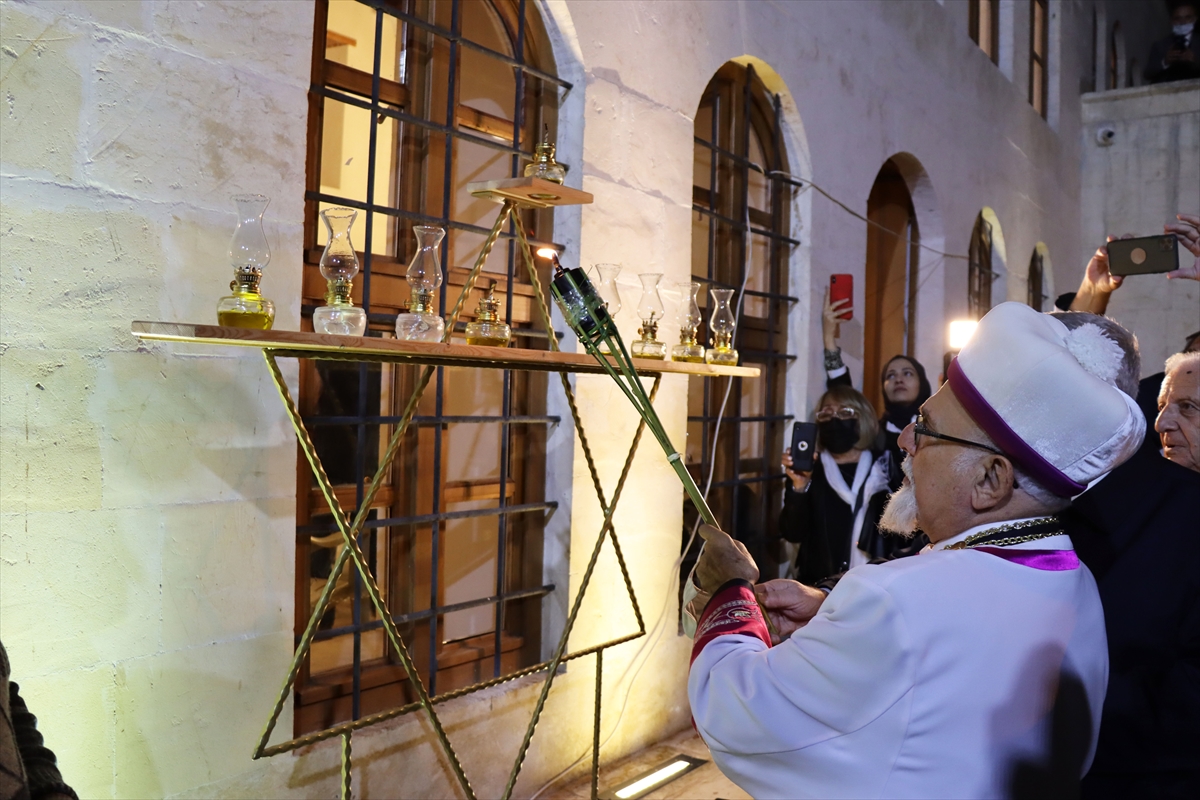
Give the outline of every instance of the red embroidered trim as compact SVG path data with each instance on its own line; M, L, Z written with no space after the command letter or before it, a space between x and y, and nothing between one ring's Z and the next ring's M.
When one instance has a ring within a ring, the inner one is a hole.
M761 640L769 647L771 643L768 630L752 589L739 583L718 592L707 605L698 623L691 659L693 661L708 643L719 636L731 634L739 634L753 636Z

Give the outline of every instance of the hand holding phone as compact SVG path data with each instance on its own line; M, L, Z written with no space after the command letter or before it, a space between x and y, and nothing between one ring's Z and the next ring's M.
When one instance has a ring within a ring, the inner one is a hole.
M793 424L791 444L789 450L783 454L783 465L795 491L802 491L806 486L815 465L817 430L816 423L798 421Z

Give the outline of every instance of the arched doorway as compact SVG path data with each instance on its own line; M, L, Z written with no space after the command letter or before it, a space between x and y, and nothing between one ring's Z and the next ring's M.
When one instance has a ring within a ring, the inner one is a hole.
M871 223L868 227L864 296L864 367L863 392L877 409L883 409L882 387L875 376L880 374L886 360L897 354L913 355L917 345L915 319L919 281L919 230L909 186L899 165L892 159L888 159L877 175L868 199L867 216Z

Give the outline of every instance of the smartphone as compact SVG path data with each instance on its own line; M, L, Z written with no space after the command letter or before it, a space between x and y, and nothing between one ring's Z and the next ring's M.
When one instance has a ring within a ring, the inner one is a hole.
M1173 234L1117 240L1107 243L1110 272L1114 275L1148 274L1169 272L1179 268L1179 249L1177 237Z
M792 472L811 472L815 464L815 447L817 435L817 424L810 422L797 421L793 425L791 445Z
M834 304L842 300L850 300L850 305L843 307L837 318L841 320L851 320L853 316L853 274L832 274L830 280L830 303Z

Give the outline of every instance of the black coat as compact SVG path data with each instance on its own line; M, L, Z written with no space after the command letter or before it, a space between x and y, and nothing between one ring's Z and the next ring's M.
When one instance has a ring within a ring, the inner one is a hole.
M1178 63L1168 66L1164 63L1168 51L1176 47L1177 37L1172 36L1159 40L1152 45L1149 58L1142 76L1151 83L1158 83L1193 79L1200 76L1200 31L1193 30L1188 47L1193 52L1193 61Z
M826 478L823 463L818 461L814 468L807 492L795 492L788 482L779 523L780 536L800 546L796 559L796 579L811 586L824 578L848 570L851 550L851 531L854 519L851 509L832 488ZM884 488L865 500L867 508L859 539L872 557L886 557L895 549L907 543L902 538L884 534L877 528L889 492Z
M1083 783L1083 798L1200 798L1200 474L1183 468L1144 448L1095 487L1077 498L1063 518L1079 556L1095 576L1104 608L1110 658L1110 673L1094 763Z

